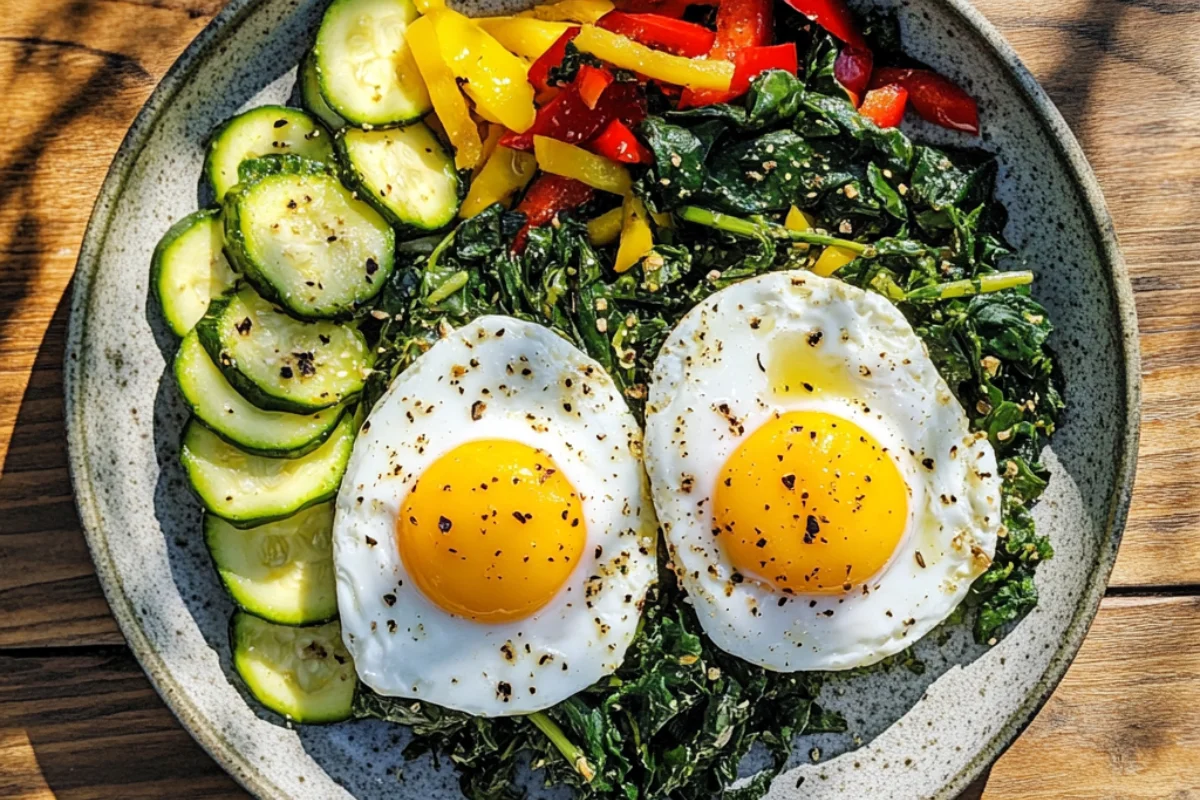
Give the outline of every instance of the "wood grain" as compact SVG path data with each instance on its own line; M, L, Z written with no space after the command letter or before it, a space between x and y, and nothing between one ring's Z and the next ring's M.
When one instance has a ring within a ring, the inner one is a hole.
M0 798L77 798L246 797L178 724L149 684L126 648L117 645L85 653L77 650L30 651L0 656Z
M88 214L112 155L141 104L175 58L224 2L210 0L0 0L0 87L6 100L6 134L0 148L0 797L87 797L242 796L171 718L124 648L99 589L74 511L63 440L61 369L69 284ZM1194 594L1200 594L1200 482L1192 477L1200 446L1200 224L1200 46L1200 0L976 0L978 8L1001 29L1052 96L1084 146L1103 186L1128 260L1140 315L1145 387L1142 447L1133 510L1112 582L1125 594L1162 587L1185 597L1109 597L1077 664L1037 720L996 767L982 797L1200 798L1200 614Z

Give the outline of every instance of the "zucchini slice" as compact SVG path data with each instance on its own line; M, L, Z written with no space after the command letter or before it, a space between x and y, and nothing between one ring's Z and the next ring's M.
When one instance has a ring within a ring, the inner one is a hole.
M185 337L174 360L174 373L184 399L197 419L222 438L248 452L266 456L295 458L305 455L318 447L330 436L346 409L342 404L306 415L263 410L250 403L230 385L202 345L197 334L193 331Z
M206 514L204 523L205 539L223 584L236 603L245 611L271 622L287 625L306 625L328 621L337 615L336 587L331 547L334 503L326 503L303 510L288 518L245 530L238 529L219 517Z
M331 407L357 396L361 391L372 360L365 338L354 326L328 322L301 322L274 307L247 286L212 300L206 315L195 325L199 340L231 385L250 402L262 409L305 414Z
M325 13L315 41L314 56L320 92L334 111L353 125L379 127L405 124L419 119L432 109L429 95L405 37L407 27L419 14L412 0L334 0Z
M212 297L220 295L235 284L236 278L223 252L223 230L219 209L206 209L195 212L180 220L170 228L157 245L152 258L151 282L165 318L172 331L180 336L186 335L207 310Z
M346 121L332 109L321 94L316 68L315 59L311 50L306 55L300 67L299 81L302 105L315 116L329 129L336 131L346 126Z
M291 153L322 162L331 162L333 154L331 136L312 116L301 110L282 106L268 105L246 111L223 123L212 135L206 156L204 173L212 188L217 202L221 202L228 190L239 182L238 167L243 161L273 153L284 154Z
M253 696L266 707L298 723L331 723L349 718L357 681L353 662L342 641L340 624L335 621L320 626L298 627L276 625L244 612L236 612L230 621L230 632L233 665Z
M355 434L355 421L352 415L345 415L331 437L312 453L297 459L271 458L247 453L228 443L194 419L185 429L180 457L193 489L208 510L239 528L250 527L285 518L301 510L328 500L336 494L351 451Z
M346 129L335 138L337 149L350 173L349 177L362 190L360 194L394 224L420 231L438 230L451 222L457 214L461 203L461 187L452 156L446 151L434 133L422 122L398 129L365 131L352 128Z
M344 318L380 291L394 267L395 232L378 212L347 189L335 175L304 159L274 157L248 161L241 171L247 179L230 191L224 200L226 250L235 265L262 296L277 303L303 319Z

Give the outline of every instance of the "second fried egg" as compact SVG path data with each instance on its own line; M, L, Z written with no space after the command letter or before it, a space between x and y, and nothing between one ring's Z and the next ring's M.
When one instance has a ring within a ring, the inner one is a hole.
M738 283L708 298L679 321L656 360L647 411L645 459L657 508L676 570L710 639L728 652L775 671L844 669L871 664L912 644L950 614L991 561L1000 525L1000 481L990 443L970 432L967 417L904 316L884 297L805 272L780 272Z

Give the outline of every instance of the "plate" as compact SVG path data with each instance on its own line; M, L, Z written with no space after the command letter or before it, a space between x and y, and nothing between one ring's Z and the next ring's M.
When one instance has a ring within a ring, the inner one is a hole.
M454 770L425 758L405 764L398 753L406 738L404 729L372 720L294 729L244 696L230 664L227 627L232 608L212 568L200 534L200 513L176 460L186 412L167 368L176 343L149 297L148 272L153 245L171 223L197 207L205 138L213 126L244 107L293 98L294 70L317 24L326 0L232 0L182 55L143 108L116 156L90 222L76 270L65 371L69 453L79 512L104 591L129 645L161 695L183 724L217 761L252 792L267 798L412 797L459 800ZM851 729L845 734L802 737L797 742L793 766L773 785L771 798L953 798L1014 739L1053 690L1083 640L1107 583L1128 508L1137 448L1140 378L1136 320L1129 282L1100 191L1078 145L1056 110L1001 36L964 0L895 0L909 52L956 80L981 101L985 148L1000 153L999 195L1012 212L1007 234L1037 271L1036 293L1059 328L1053 338L1065 373L1067 410L1046 460L1054 476L1034 515L1058 554L1037 573L1041 605L995 648L975 646L966 631L954 630L944 644L922 641L916 652L927 668L920 676L901 668L864 677L834 679L823 689L822 702L845 713ZM922 127L919 136L952 144L954 135Z

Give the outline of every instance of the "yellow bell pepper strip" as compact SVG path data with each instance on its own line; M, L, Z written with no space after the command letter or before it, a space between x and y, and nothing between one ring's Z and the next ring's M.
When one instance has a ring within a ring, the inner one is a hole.
M628 38L591 25L584 25L580 33L572 42L579 50L590 53L616 67L633 71L647 78L694 89L706 89L726 91L730 88L735 67L730 61L685 58L649 48Z
M453 74L464 81L463 90L475 103L481 116L496 121L517 132L524 132L535 120L534 89L526 79L526 64L466 16L449 9L432 12L428 18L433 19L439 45L446 64Z
M643 259L654 247L653 235L648 220L648 214L644 202L630 192L625 198L623 204L623 218L619 245L613 269L618 273L624 273Z
M859 253L853 250L835 245L831 245L826 247L812 267L813 273L823 277L830 276L858 257ZM784 227L791 231L808 232L816 229L816 219L792 205L785 219Z
M534 155L497 146L479 173L472 181L459 213L462 218L471 218L497 202L509 205L514 195L528 184L537 170L537 163Z
M433 17L426 16L414 20L407 29L406 36L412 54L428 90L438 119L446 132L446 136L455 150L455 166L460 169L471 169L481 162L483 149L477 126L471 115L465 99L459 89L454 76L443 60L437 38Z
M565 31L572 26L569 23L543 20L525 17L513 17L488 17L475 20L478 25L512 53L525 58L536 59L546 52Z
M617 207L589 221L587 227L590 244L597 247L606 246L616 241L620 235L623 226L624 212L623 207Z
M423 15L446 7L444 0L414 0L414 4L418 11Z
M628 170L624 166L571 144L543 136L533 136L534 152L540 168L546 172L574 179L596 189L624 196L630 192L631 180Z
M793 205L790 208L785 220L784 224L787 229L795 231L807 231L815 229L816 225L815 219L810 215Z
M839 246L833 245L825 248L811 269L814 274L828 278L860 255L855 251Z
M560 0L560 2L535 6L527 11L521 12L518 16L549 21L570 21L582 23L594 23L615 9L612 0Z
M500 138L504 135L505 131L504 126L497 124L488 124L486 134L483 139L481 163L477 165L474 171L474 175L478 175L479 172L498 146Z

